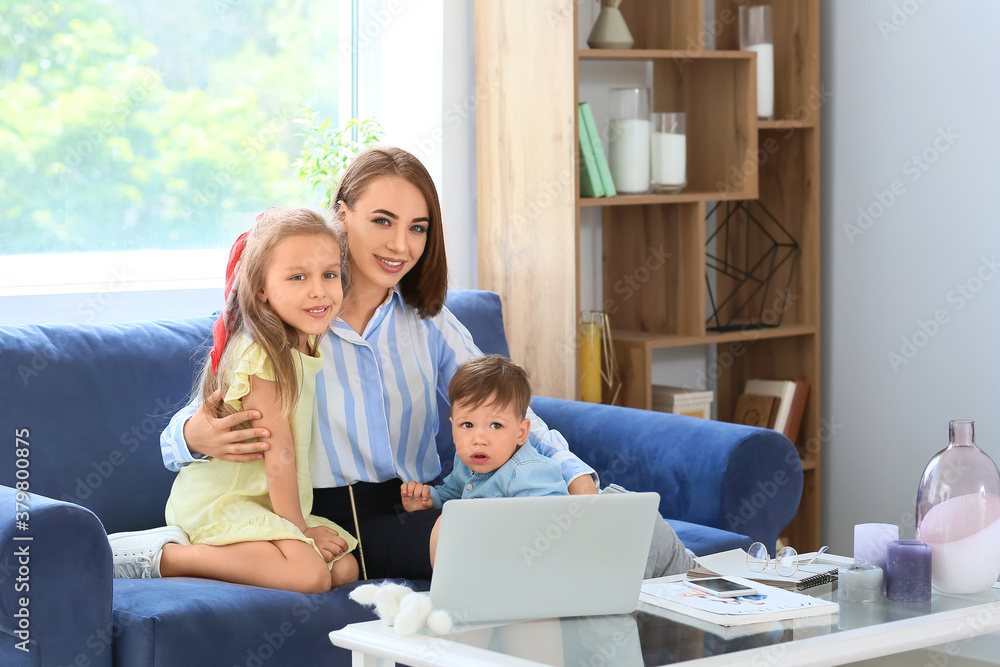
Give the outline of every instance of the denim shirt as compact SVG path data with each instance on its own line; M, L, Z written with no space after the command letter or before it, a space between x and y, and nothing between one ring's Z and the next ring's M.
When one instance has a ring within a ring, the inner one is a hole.
M567 484L564 480L560 465L551 459L538 453L531 444L526 441L504 465L489 473L475 473L455 455L453 471L445 478L440 486L431 487L430 494L436 509L448 500L458 498L493 498L523 496L545 496L568 495Z

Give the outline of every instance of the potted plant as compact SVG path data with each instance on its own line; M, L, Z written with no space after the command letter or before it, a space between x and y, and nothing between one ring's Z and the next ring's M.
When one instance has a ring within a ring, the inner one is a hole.
M312 111L308 107L303 109L301 117L293 121L306 127L300 135L306 138L299 156L293 163L299 178L308 182L314 187L321 185L327 186L322 207L328 209L340 178L355 155L367 148L379 144L384 134L376 120L353 118L337 129L329 118L317 123L318 112Z

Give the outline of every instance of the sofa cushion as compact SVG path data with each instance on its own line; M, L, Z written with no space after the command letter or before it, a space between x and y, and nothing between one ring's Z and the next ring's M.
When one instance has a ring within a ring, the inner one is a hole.
M118 665L208 665L258 667L265 665L350 665L350 653L332 646L328 633L349 623L376 619L372 610L349 600L348 593L363 582L343 586L320 596L267 589L202 579L185 578L115 580L113 640L114 663ZM427 591L429 582L399 582Z
M721 529L674 519L666 519L667 523L673 527L678 537L687 549L689 549L698 556L739 548L748 549L751 543L751 539L745 535L739 534Z
M0 384L0 404L11 418L11 427L28 428L39 450L58 454L32 457L31 491L88 507L100 518L108 532L149 528L164 523L164 506L174 475L163 467L158 439L170 416L188 401L203 352L202 345L210 333L212 317L187 320L100 325L61 325L0 327L0 376L8 380ZM13 447L0 448L0 470L14 471ZM1 475L0 482L13 487L13 473Z

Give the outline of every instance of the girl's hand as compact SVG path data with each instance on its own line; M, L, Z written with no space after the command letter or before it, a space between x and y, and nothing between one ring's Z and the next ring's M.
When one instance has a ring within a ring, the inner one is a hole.
M256 410L239 412L220 418L216 417L218 407L224 397L221 389L213 393L184 425L183 434L190 451L211 457L236 462L244 462L261 459L270 445L265 442L245 442L253 439L270 437L270 433L267 429L255 428L231 430L236 426L254 419L261 419L261 413Z
M401 484L401 500L404 509L409 512L425 509L433 507L433 502L430 496L430 486L413 481Z
M302 533L307 537L313 539L316 545L319 549L326 562L331 562L337 557L346 552L348 548L347 542L334 530L325 526L309 527Z

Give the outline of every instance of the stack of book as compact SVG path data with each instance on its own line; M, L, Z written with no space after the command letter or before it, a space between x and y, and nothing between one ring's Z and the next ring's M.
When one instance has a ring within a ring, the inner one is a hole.
M578 105L578 123L580 139L580 191L581 197L592 198L605 196L612 197L617 194L612 177L608 161L596 125L590 104L585 102Z
M775 380L751 379L746 383L744 391L737 400L733 422L748 425L774 429L784 434L794 444L798 437L809 391L809 383L799 380Z

